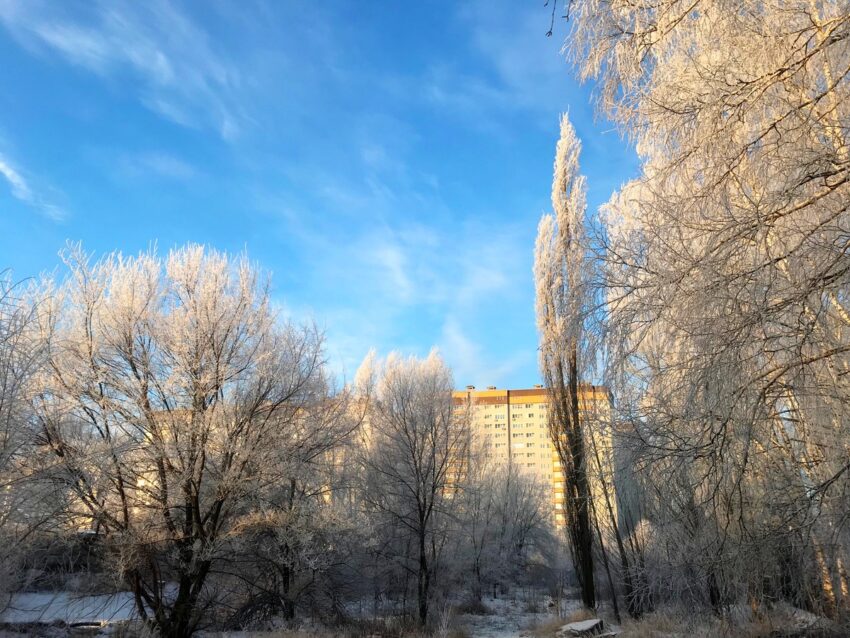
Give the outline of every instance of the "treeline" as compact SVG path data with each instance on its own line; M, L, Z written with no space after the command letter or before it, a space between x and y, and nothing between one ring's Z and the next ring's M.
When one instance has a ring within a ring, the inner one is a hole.
M562 437L572 512L570 531L586 604L594 604L593 586L602 569L593 527L604 508L585 486L593 470L593 431L578 417L576 380L593 377L610 388L616 405L611 422L621 442L624 475L632 476L621 492L622 510L612 526L604 568L613 570L633 615L667 604L722 613L748 605L759 613L782 601L834 618L846 618L850 609L850 529L850 213L850 11L846 2L797 0L768 1L570 0L560 5L570 17L566 49L582 78L595 80L599 108L637 148L641 173L615 193L601 211L586 212L575 132L565 119L555 165L552 214L541 221L536 266L542 370L556 398L555 438Z
M449 602L476 603L484 593L532 583L543 585L557 578L558 550L550 527L547 493L511 468L497 470L478 457L464 411L453 409L451 373L436 353L423 360L392 356L380 362L370 355L352 383L337 388L325 364L321 333L312 325L283 320L269 300L268 281L244 258L237 258L190 245L161 257L151 252L128 258L115 253L93 262L74 247L64 254L60 276L15 285L5 276L0 293L0 582L5 593L50 589L98 592L130 591L140 618L163 636L185 636L200 628L258 628L271 619L307 618L343 623L352 618L397 616L424 627L436 620Z

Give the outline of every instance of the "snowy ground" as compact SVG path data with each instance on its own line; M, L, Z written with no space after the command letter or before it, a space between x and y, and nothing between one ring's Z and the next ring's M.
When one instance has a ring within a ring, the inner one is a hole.
M20 625L49 625L53 623L78 624L105 624L134 619L135 615L132 595L126 592L109 595L77 595L65 592L51 593L27 593L13 595L0 615L0 623ZM452 620L452 627L462 627L470 638L512 638L529 634L532 628L549 623L556 617L554 607L548 607L546 599L538 599L532 604L522 598L488 598L483 601L489 613L483 614L461 614Z
M540 603L540 612L526 611L529 607L527 602L522 600L501 599L491 599L485 599L484 603L491 613L483 615L462 614L457 619L457 624L464 627L470 638L512 638L524 635L529 635L532 628L550 622L556 618L554 608L547 608L545 601ZM579 607L578 601L575 601L575 608Z
M0 622L12 624L48 623L63 622L68 624L85 623L101 623L128 620L134 617L134 602L131 594L124 592L107 595L77 595L65 592L55 593L26 593L13 595L0 616Z

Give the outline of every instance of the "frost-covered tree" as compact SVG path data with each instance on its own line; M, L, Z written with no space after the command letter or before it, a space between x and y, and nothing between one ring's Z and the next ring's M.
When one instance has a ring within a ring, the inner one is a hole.
M585 179L579 172L578 162L581 145L566 114L561 120L561 132L556 151L552 195L553 214L544 215L539 224L534 267L536 287L537 325L540 338L540 369L551 395L550 422L550 436L564 471L566 500L565 518L583 603L588 609L596 606L593 559L592 508L584 427L581 417L579 389L587 311L585 269L587 265L584 231L586 204Z
M553 539L548 513L550 495L546 485L536 482L534 477L525 473L514 463L504 464L496 463L481 453L475 453L472 457L460 515L460 563L463 567L459 577L470 582L473 603L480 603L488 591L521 583L528 569L544 557L551 558Z
M77 249L64 256L68 276L55 284L46 282L37 314L46 363L34 404L46 456L52 459L51 478L70 495L63 520L74 529L90 529L103 536L116 557L115 567L123 583L134 593L138 613L164 636L185 636L214 614L217 591L211 580L227 566L232 541L252 511L270 515L287 507L288 500L274 497L274 489L301 488L295 470L309 455L326 448L338 431L319 428L333 398L323 371L321 337L313 327L282 322L270 304L267 285L249 261L191 245L162 258L151 252L128 258L114 252L93 264Z
M40 469L29 462L33 451L32 422L30 399L35 389L36 376L43 361L43 350L40 346L34 326L35 307L26 286L13 280L10 272L0 272L0 593L5 593L25 584L24 575L20 569L27 540L49 517L52 504L44 490L37 489L31 479Z
M594 389L582 385L582 380L590 379L605 356L603 322L599 308L604 286L599 266L599 242L592 232L586 214L585 178L579 174L580 142L566 115L561 119L561 133L556 152L552 193L553 214L544 215L539 224L534 266L541 370L552 398L550 417L550 436L564 470L566 501L565 519L584 604L592 608L595 603L593 555L594 542L611 589L615 616L620 617L613 566L609 560L608 541L616 548L629 613L636 617L640 611L634 591L631 561L620 530L614 489L613 454L608 443L614 434L610 411L598 409Z
M780 596L833 614L847 602L850 543L846 521L850 476L846 442L850 420L848 278L850 82L850 9L839 0L697 0L576 0L566 3L572 27L566 46L583 77L599 81L600 108L635 144L641 159L641 174L610 200L606 213L609 342L612 380L625 418L632 422L646 465L646 502L655 532L667 541L666 563L695 596L719 608L744 596L756 601Z
M460 504L469 452L469 430L467 420L453 408L453 382L451 372L435 351L425 359L405 358L392 354L380 363L372 357L367 358L358 374L360 386L373 386L365 429L366 442L363 458L364 482L362 497L378 537L389 541L380 549L415 581L416 618L422 627L428 622L429 607L436 583L440 561Z
M354 523L336 501L337 492L349 488L339 474L341 458L351 457L352 434L362 425L364 407L354 402L349 387L337 392L325 377L315 380L314 397L296 421L274 443L277 447L275 464L279 472L279 478L258 489L242 504L244 514L235 521L229 548L233 575L239 584L233 597L240 605L228 624L241 629L278 616L289 622L295 618L297 605L309 598L308 611L317 611L327 617L340 611L324 594L331 590L334 567L347 558L350 542L343 537L354 534Z

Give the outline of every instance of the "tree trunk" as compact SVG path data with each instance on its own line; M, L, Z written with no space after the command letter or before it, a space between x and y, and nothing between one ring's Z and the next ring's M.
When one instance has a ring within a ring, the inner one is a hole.
M607 579L611 593L611 598L615 619L617 623L621 623L621 618L619 608L619 603L615 584L612 575L608 558L607 551L594 507L593 517L599 543L599 546Z
M418 621L421 628L426 626L428 611L428 598L430 583L430 579L429 568L426 549L426 538L423 530L419 536L419 560L417 600L418 604Z
M640 618L641 610L636 598L630 564L619 527L617 517L614 511L611 494L605 479L605 471L594 434L591 431L590 435L595 459L605 502L606 509L618 549L623 575L628 614L633 618Z
M577 562L576 566L582 591L582 601L585 607L591 609L595 608L596 603L592 549L592 534L590 522L590 501L591 497L588 480L579 408L578 387L577 345L573 343L570 350L568 383L569 387L569 446L573 464L574 486L576 501L576 521L569 523L575 528L573 532Z

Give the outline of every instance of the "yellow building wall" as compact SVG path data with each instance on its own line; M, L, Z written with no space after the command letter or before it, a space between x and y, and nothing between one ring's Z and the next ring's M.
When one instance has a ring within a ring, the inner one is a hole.
M564 524L564 472L549 433L549 395L545 388L507 389L490 388L482 390L469 387L465 390L454 391L455 404L470 409L470 425L473 436L483 454L490 459L499 463L511 463L551 488L552 519L557 523ZM607 389L600 386L582 385L580 389L580 406L586 416L593 414L594 439L601 463L598 465L588 442L588 467L592 491L599 508L604 507L602 484L603 479L613 500L611 435L607 427L610 402Z

